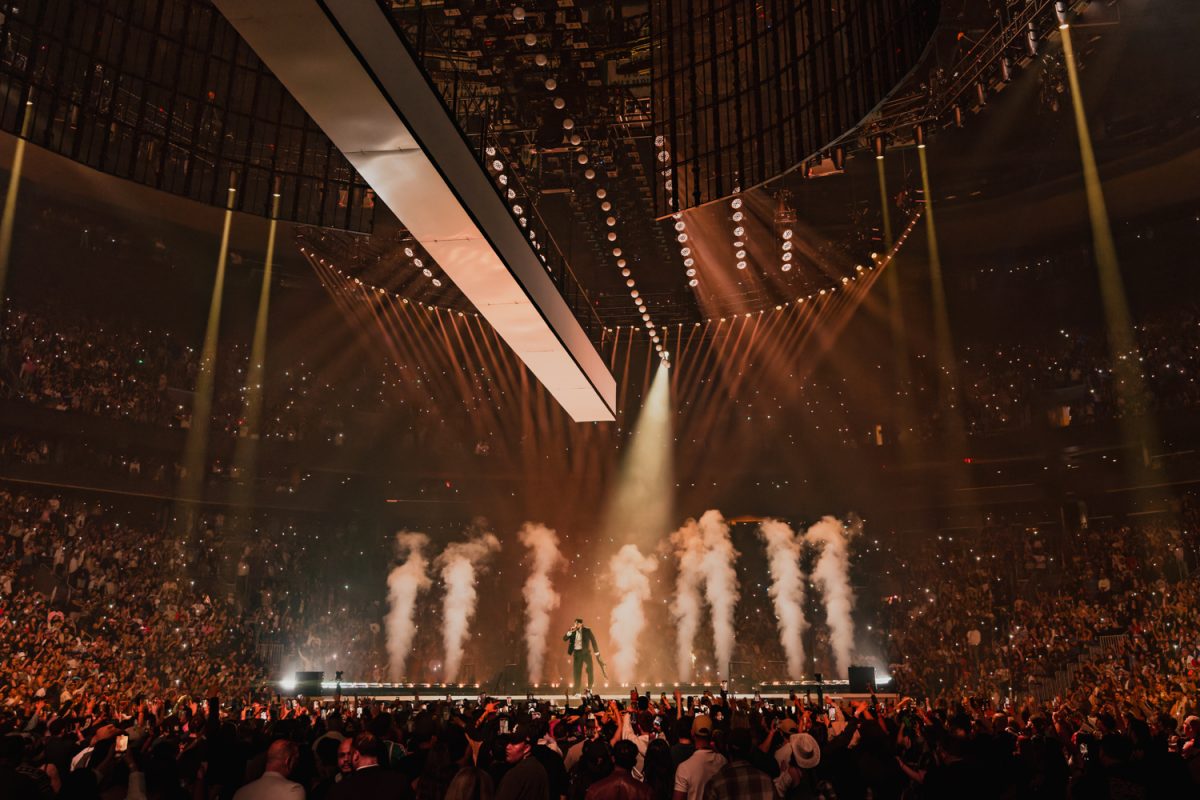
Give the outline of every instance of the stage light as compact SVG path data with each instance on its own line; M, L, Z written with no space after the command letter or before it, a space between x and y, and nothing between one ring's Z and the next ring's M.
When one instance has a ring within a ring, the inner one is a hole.
M794 244L790 241L784 241L781 246L783 251L790 251Z
M740 260L746 258L746 252L743 250L739 250L735 252L735 257Z
M626 260L622 258L618 258L616 262L616 266L623 268L626 266Z
M733 232L735 236L740 237L744 235L745 231L744 227L739 226L734 228Z
M574 119L568 117L563 120L562 125L565 130L572 130L575 125Z
M589 167L584 173L585 178L588 180L592 180L595 178L596 174L594 170Z
M616 225L617 221L614 217L610 216L606 218L606 226L612 227Z
M680 232L684 231L686 227L685 223L681 221L677 221L674 225L674 229Z
M677 241L681 243L688 241L688 237L686 233L679 233L676 237Z
M503 163L501 160L497 159L492 161L492 165L493 169L497 171L503 171Z
M745 270L748 264L744 261L738 261L735 267L739 270Z
M683 263L685 267L690 267L694 265L695 259L689 257L684 259Z
M424 266L422 259L418 258L414 258L413 263L416 267L420 268Z
M595 194L597 198L602 200L606 197L607 193L604 188L598 188Z
M607 212L611 210L612 204L608 201L603 201L600 206L602 211Z
M1011 62L1007 56L1001 58L1000 64L1001 80L1005 83L1009 83L1012 77Z
M987 97L986 88L982 82L976 82L975 87L978 104L981 108L987 105Z
M691 249L685 246L680 249L680 254L685 257L690 256L691 254Z
M1036 28L1033 20L1027 23L1026 35L1025 37L1027 50L1031 58L1036 57L1038 53L1038 37Z
M735 197L731 202L732 208L736 210L742 208L742 199Z
M1058 24L1060 30L1065 30L1069 27L1067 3L1063 0L1056 0L1054 7L1055 14Z
M485 154L489 157L494 156L497 152L495 147L490 145L485 148Z
M582 165L586 165L589 161L589 156L585 153L580 153L577 157L578 164Z
M618 238L616 233L610 231L606 237L608 241L613 242Z
M736 211L732 216L733 221L740 222L744 218L744 214L740 211Z
M924 149L926 146L926 130L923 124L914 125L913 131L914 141L919 149Z
M507 186L509 180L507 175L503 174L499 174L498 179L499 183L504 186Z
M519 215L523 214L523 207L518 204L513 205L512 209L515 214Z
M612 256L617 257L621 256L622 252L621 248L617 247L619 248L614 248L612 251Z
M781 257L784 262L788 262L792 260L793 253L789 252L784 252Z
M412 258L414 255L414 250L410 247L405 247L403 252L407 257Z
M953 117L956 128L962 128L963 126L962 106L955 105L953 109Z
M629 277L631 273L631 271L627 268L621 270L621 273L623 277Z
M553 78L547 78L545 82L545 88L549 91L554 91L557 87L557 81Z
M689 277L693 277L696 275L696 271L694 268L690 268L686 270L686 275Z
M631 278L626 281L626 283L627 287L632 288L635 286L635 281Z
M786 240L790 240L793 236L793 230L789 228L783 230L782 234L782 238L786 241Z
M884 137L881 135L876 135L873 139L873 145L875 156L877 160L883 160L886 148L886 143Z
M792 265L788 262L784 262L781 266L781 270L784 272L788 272L792 269Z

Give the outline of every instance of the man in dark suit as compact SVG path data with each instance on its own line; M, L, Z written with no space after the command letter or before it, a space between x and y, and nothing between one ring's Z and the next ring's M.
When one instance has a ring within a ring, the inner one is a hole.
M599 657L600 653L596 639L591 629L584 626L582 618L576 618L575 622L571 629L564 635L563 639L567 644L567 652L573 659L573 687L579 691L582 670L586 667L588 692L592 690L594 680L592 655Z
M329 796L330 800L363 800L367 797L394 800L409 800L415 796L410 780L400 772L385 768L379 763L384 753L383 742L370 732L362 732L353 739L352 760L355 769L334 786Z

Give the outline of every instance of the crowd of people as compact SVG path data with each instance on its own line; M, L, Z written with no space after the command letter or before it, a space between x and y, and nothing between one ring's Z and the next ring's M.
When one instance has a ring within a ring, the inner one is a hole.
M1050 699L1084 708L1107 708L1116 715L1168 716L1179 723L1200 711L1200 591L1198 521L1190 503L1178 518L1129 525L1106 521L1053 537L1035 529L982 531L977 536L940 537L901 561L902 576L882 605L881 622L892 661L889 669L903 692L936 698L979 697L995 703Z
M873 624L889 647L896 696L850 702L810 696L777 701L733 692L690 698L635 696L620 704L573 700L564 706L518 701L384 703L286 697L269 680L285 661L294 668L347 669L347 677L382 679L381 606L352 605L307 555L315 542L288 525L239 539L219 517L179 537L165 527L163 512L118 512L93 502L6 488L0 494L0 728L0 784L22 797L230 797L245 784L243 799L268 789L313 797L680 798L899 797L1183 797L1200 785L1200 594L1198 506L1190 496L1176 517L1132 525L1100 520L1071 533L996 529L938 538L905 553L894 576L885 576L880 616ZM749 600L738 609L743 658L775 654L770 606Z
M1200 314L1192 310L1166 315L1138 326L1138 353L1144 387L1136 399L1115 390L1111 360L1103 336L1065 330L1048 339L981 346L965 345L959 361L960 411L967 432L981 436L1039 426L1077 425L1125 416L1195 407L1200 401ZM46 316L23 310L9 312L0 328L0 397L49 408L157 426L189 428L191 395L198 368L197 350L167 333L81 321L73 325L52 324ZM421 418L422 410L407 405L396 391L396 370L386 365L364 366L355 379L330 383L301 362L274 364L268 377L261 436L278 441L318 440L340 445L356 434L356 414L385 413L398 439L415 448L434 446L443 451L457 448L447 419ZM796 411L807 426L838 431L845 442L861 444L861 433L879 420L878 409L855 407L836 386L808 385ZM231 345L220 353L211 427L219 436L244 436L246 346ZM937 437L943 414L933 409L901 423L900 440ZM897 391L913 399L935 396L936 375L917 374Z
M489 697L379 702L354 698L230 698L213 688L200 695L159 699L138 695L110 705L87 698L45 698L7 712L1 723L0 782L13 798L362 798L426 798L455 800L774 800L778 798L1185 798L1200 789L1200 718L1191 715L1182 724L1167 714L1114 713L1107 704L1033 703L997 706L982 697L922 703L911 698L763 697L713 693L688 697L631 693L627 701L584 698L563 705Z

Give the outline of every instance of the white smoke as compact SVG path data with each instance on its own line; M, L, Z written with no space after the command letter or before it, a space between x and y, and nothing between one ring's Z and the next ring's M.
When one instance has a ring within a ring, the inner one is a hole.
M393 681L400 681L406 675L406 660L410 652L416 629L415 622L416 601L419 593L429 588L432 582L427 574L428 562L423 552L428 542L428 537L421 533L401 532L396 535L395 543L398 562L392 569L387 577L389 609L385 619L386 646L389 662L389 672Z
M525 634L528 674L531 685L541 683L551 612L560 605L560 596L554 589L550 574L563 561L556 532L540 524L528 523L518 533L521 542L531 551L530 572L523 587L526 621Z
M699 527L705 550L702 567L705 577L706 598L710 607L713 627L713 635L718 674L727 679L735 643L734 613L739 597L739 587L734 564L739 556L732 544L729 527L718 510L709 510L699 519Z
M804 615L805 595L805 578L799 561L803 542L785 522L768 519L762 523L759 533L765 543L772 582L769 593L773 600L781 642L787 661L788 677L794 681L802 680L804 672L804 655L803 634L808 625Z
M612 609L610 620L610 639L614 647L611 663L614 669L615 680L623 685L631 685L634 681L638 658L638 644L646 622L643 604L651 596L650 574L657 569L658 563L654 557L643 555L635 544L626 544L610 560L610 576L620 602Z
M443 602L443 638L445 650L444 679L447 683L456 681L463 657L466 638L477 606L477 572L484 567L487 559L501 548L496 536L490 533L481 533L464 542L451 543L438 557L436 563L445 586L445 594Z
M849 577L849 560L848 543L855 529L845 527L835 518L827 516L808 529L804 537L805 541L821 549L820 554L812 569L812 577L823 598L838 678L846 678L853 654L855 633L852 612L855 600Z
M689 519L681 528L673 533L670 538L678 561L675 594L670 611L676 623L676 654L679 679L684 682L690 682L692 678L694 640L699 630L702 608L702 600L700 590L703 581L704 543L696 520Z

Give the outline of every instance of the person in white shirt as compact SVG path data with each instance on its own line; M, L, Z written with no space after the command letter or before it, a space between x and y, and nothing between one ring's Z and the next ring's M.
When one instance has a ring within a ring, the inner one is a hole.
M287 780L298 759L298 746L293 742L283 739L272 742L268 749L264 775L239 789L234 795L234 800L305 800L305 789L300 784Z
M713 732L711 718L700 714L695 718L692 728L692 736L696 749L690 757L679 765L676 771L673 800L702 800L707 786L713 777L727 763L726 759L711 749Z

